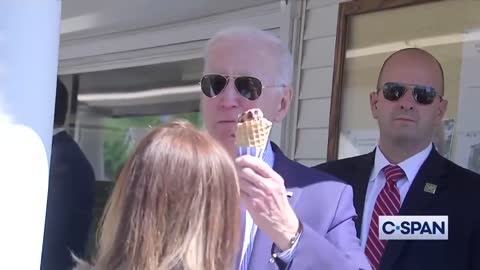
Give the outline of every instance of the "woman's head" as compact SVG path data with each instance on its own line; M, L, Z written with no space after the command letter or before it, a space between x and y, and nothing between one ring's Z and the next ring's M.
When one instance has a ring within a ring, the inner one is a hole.
M113 191L105 213L99 240L99 250L95 269L203 269L227 269L231 267L233 258L237 248L239 239L239 187L234 165L225 150L205 133L197 130L188 122L176 121L151 131L139 144L123 167Z

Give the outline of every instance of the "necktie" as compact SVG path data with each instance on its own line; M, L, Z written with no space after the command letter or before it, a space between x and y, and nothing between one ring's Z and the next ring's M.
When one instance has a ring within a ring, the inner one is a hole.
M385 175L386 183L376 199L371 219L365 251L367 257L374 270L377 270L387 242L386 240L380 240L378 234L379 230L378 228L379 216L397 215L399 211L401 203L400 202L400 195L396 183L399 180L405 175L403 170L398 165L387 165L383 170Z

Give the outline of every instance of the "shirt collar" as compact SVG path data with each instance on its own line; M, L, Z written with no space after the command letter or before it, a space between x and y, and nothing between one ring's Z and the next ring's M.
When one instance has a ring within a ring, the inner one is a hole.
M420 168L428 157L432 149L432 144L429 144L426 148L421 151L398 164L399 167L404 171L408 181L412 182L416 176ZM389 165L390 163L386 158L378 146L377 146L375 150L375 156L374 167L369 181L374 181L385 166Z
M65 128L61 127L59 128L54 128L53 132L53 136L54 136L61 132L65 131Z

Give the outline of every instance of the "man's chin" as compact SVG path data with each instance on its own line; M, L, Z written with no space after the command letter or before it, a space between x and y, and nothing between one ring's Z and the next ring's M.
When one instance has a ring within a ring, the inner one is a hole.
M402 130L404 131L399 131L394 134L393 137L396 142L399 143L410 142L419 140L418 139L418 134L413 131L409 132L411 131Z

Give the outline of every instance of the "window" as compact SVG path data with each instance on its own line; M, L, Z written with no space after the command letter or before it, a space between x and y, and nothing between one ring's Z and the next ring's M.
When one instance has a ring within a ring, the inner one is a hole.
M377 78L381 65L388 55L402 48L417 47L427 50L439 60L443 66L445 74L445 97L448 101L448 107L443 126L439 127L435 139L437 149L446 157L463 166L480 173L480 123L477 118L480 113L480 82L478 74L480 63L480 2L468 0L447 0L445 1L397 1L375 6L370 1L359 1L343 3L340 8L340 24L337 42L334 85L329 140L329 159L343 158L370 152L376 146L379 134L377 124L371 116L369 104L369 93L375 91Z
M151 128L161 126L162 124L178 118L186 119L198 127L201 127L202 123L200 112L190 112L171 115L122 117L116 118L104 118L103 135L103 161L104 179L110 181L115 179L123 163L127 160L129 153L133 148Z

